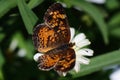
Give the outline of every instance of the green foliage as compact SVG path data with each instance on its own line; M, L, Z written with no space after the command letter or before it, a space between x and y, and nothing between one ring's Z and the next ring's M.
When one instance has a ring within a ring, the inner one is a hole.
M3 65L5 61L4 62L4 58L0 49L0 80L4 80L2 70Z
M43 2L43 0L30 0L28 4L29 9L30 8L33 8L37 6Z
M34 30L32 30L34 25L35 25L38 19L36 15L30 10L25 2L25 0L17 0L19 10L25 25L28 32L28 33L32 34L32 31Z
M108 0L103 4L101 4L91 3L84 0L0 0L0 53L0 80L31 80L33 79L40 80L88 80L90 76L92 80L109 80L109 75L112 72L113 68L108 69L104 71L104 68L120 64L120 49L119 51L120 45L120 9L119 5L120 1L118 0ZM89 65L81 65L81 71L78 73L73 72L75 71L70 71L68 75L65 77L59 77L54 71L50 71L46 72L38 70L37 65L37 64L33 59L33 55L34 55L36 51L33 45L31 35L33 31L33 27L37 25L37 20L39 24L42 23L43 19L43 15L48 7L52 4L57 1L66 4L65 10L68 17L69 22L70 26L74 27L76 29L80 28L79 32L81 32L85 33L92 43L89 47L94 50L94 55L91 59L91 61ZM103 75L107 75L104 78ZM93 77L96 76L96 79Z
M0 3L0 18L5 14L12 8L16 6L16 1L14 0L8 1L10 0L1 0Z
M114 51L106 53L103 55L98 56L91 59L91 62L88 66L84 65L86 66L81 66L81 72L77 73L79 74L73 73L73 77L77 77L92 73L93 72L101 70L102 68L108 66L118 64L120 64L120 57L119 59L120 54L120 50L115 50L117 51ZM113 57L115 57L115 59L113 60L110 59ZM103 62L104 61L106 62ZM99 63L99 64L98 65L98 63Z
M97 8L98 7L96 7L89 3L85 1L81 0L76 0L74 1L70 0L68 1L69 3L70 4L74 6L76 6L81 9L85 11L95 20L96 24L98 24L99 29L100 29L104 39L105 43L108 43L108 35L107 26L105 22L104 23L104 19L103 16Z
M119 3L118 0L107 0L106 3L106 7L107 5L108 9L115 9L119 7Z

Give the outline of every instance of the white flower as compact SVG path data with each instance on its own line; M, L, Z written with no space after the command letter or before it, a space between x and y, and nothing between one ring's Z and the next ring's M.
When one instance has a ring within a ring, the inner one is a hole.
M43 55L42 53L36 53L33 58L36 62L38 61L39 57Z
M17 56L21 57L25 57L26 53L27 53L25 49L20 49L17 54Z
M80 70L80 64L89 64L90 60L89 59L84 57L85 56L92 56L93 54L93 50L86 48L82 48L90 44L90 42L87 38L86 40L86 37L84 33L77 34L75 37L75 29L74 28L70 28L71 36L70 42L73 43L75 43L75 46L73 48L75 51L76 56L76 60L75 65L73 69L77 72L81 71ZM34 55L34 60L37 61L38 61L38 58L42 55L44 55L42 53L38 53ZM67 72L63 72L61 73L59 74L65 76L66 76Z
M113 72L110 76L110 80L120 80L120 68L119 68Z
M75 35L75 31L74 28L70 28L71 32L71 38L70 42L76 43L74 44L76 45L72 48L75 50L76 58L76 60L75 65L73 69L77 72L81 71L80 70L80 64L89 64L90 60L89 59L84 57L85 56L93 56L93 50L86 48L82 48L90 44L90 42L87 38L86 40L86 37L84 33L80 33L75 36L73 35Z

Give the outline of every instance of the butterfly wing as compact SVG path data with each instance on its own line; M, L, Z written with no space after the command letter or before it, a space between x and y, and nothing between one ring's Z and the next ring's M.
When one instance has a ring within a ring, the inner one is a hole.
M58 35L59 34L55 34L57 33L52 29L50 29L47 25L43 24L39 24L36 28L35 26L35 29L34 29L32 37L35 48L40 52L46 52L56 47L58 41L59 42L60 42L58 38L59 38Z
M45 54L41 56L40 55L38 62L39 63L38 66L40 70L48 71L54 68L55 65L59 60L60 59L59 54L54 55L56 54Z
M44 20L45 22L50 28L59 27L61 28L64 27L69 29L69 25L67 19L67 17L63 8L61 4L59 3L55 3L49 7L46 12L44 16Z
M69 48L67 49L63 49L65 50L60 49L62 50L57 50L51 51L41 56L40 56L38 61L39 63L38 68L39 66L39 69L47 71L53 69L59 73L61 76L61 73L66 72L70 70L74 67L75 63L75 53L73 49Z
M65 44L65 43L69 43L70 39L70 30L67 19L66 15L63 8L61 4L57 3L56 3L52 5L51 5L46 12L44 18L45 22L42 24L40 24L36 27L34 29L32 39L33 37L33 42L36 48L39 52L46 52L50 50Z
M73 49L69 48L67 49L64 51L63 50L63 54L60 59L55 66L54 70L58 72L59 75L62 75L64 71L65 72L66 72L70 70L74 67L75 63L75 59L76 55L75 57L75 51Z

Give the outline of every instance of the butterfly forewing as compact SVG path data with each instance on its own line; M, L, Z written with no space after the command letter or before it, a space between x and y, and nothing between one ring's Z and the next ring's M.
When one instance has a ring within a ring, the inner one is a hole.
M70 29L68 24L66 15L63 8L61 4L57 3L54 4L48 8L48 9L45 14L44 18L45 22L41 24L37 25L38 26L34 28L33 36L31 37L33 37L33 41L36 48L39 52L46 52L50 50L65 44L68 43L69 43L70 39Z
M44 16L44 20L47 25L51 28L58 27L65 27L69 29L69 25L67 19L67 17L65 13L64 9L61 4L57 3L55 3L49 7L46 12Z

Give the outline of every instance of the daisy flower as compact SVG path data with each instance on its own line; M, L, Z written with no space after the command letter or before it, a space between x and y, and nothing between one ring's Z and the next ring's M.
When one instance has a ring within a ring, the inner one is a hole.
M110 76L110 80L120 80L120 68L119 68L114 71L113 72Z
M74 28L70 28L71 34L71 38L70 42L75 43L75 46L73 48L75 51L76 56L76 60L75 65L73 69L76 71L74 72L79 72L80 70L80 65L83 64L89 64L90 60L84 56L93 56L93 50L92 50L88 48L83 48L91 43L90 42L87 38L86 40L86 37L84 33L80 33L75 36L75 29Z
M84 33L80 33L75 36L75 29L74 28L70 28L71 36L70 42L73 43L75 43L75 46L72 48L75 50L76 60L75 65L73 69L74 70L76 71L74 72L79 72L80 70L80 65L83 64L89 64L90 60L84 56L93 56L93 50L92 50L88 48L83 48L91 43L90 42L87 38L86 40L86 37ZM37 53L34 55L34 59L37 63L39 57L44 54L40 53ZM61 75L66 76L67 72L62 72Z

